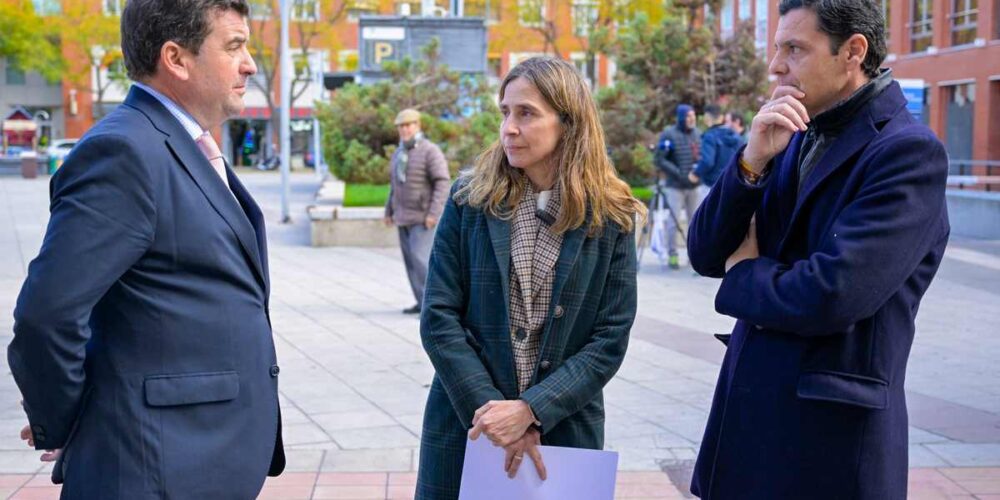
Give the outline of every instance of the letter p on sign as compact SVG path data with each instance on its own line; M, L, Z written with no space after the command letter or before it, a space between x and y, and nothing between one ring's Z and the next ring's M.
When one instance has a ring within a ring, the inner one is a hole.
M384 60L392 57L393 53L393 47L391 43L383 42L376 42L374 45L374 55L375 63L380 65Z

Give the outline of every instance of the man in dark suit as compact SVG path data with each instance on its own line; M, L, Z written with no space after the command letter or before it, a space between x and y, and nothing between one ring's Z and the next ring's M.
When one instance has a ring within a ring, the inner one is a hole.
M39 450L59 450L52 481L63 484L62 498L100 499L175 498L255 498L268 474L278 475L284 467L277 389L277 367L268 310L269 289L265 229L261 211L234 173L225 164L209 131L242 110L246 80L256 69L246 45L249 36L246 0L129 0L122 15L122 47L129 76L136 82L124 103L87 133L51 182L51 218L38 256L31 264L15 310L15 336L8 350L9 365L22 394L30 426L21 435Z
M737 319L726 353L692 483L692 492L705 499L905 499L908 463L907 414L904 391L905 366L913 339L915 313L942 259L949 232L945 201L947 162L942 143L907 112L905 98L888 70L878 69L886 53L884 21L877 2L869 0L782 0L771 71L777 78L777 89L752 122L749 143L729 166L695 216L688 236L693 267L702 274L722 278L715 309Z

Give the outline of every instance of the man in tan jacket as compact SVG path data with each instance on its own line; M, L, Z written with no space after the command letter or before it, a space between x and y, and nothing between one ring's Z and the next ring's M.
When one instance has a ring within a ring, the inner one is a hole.
M385 225L397 225L401 248L408 276L417 304L402 311L406 314L418 314L421 310L428 265L434 234L434 229L441 215L450 187L450 176L447 162L440 148L422 135L420 123L420 113L413 109L405 109L397 115L395 122L400 138L400 143L390 162L391 189L385 212Z

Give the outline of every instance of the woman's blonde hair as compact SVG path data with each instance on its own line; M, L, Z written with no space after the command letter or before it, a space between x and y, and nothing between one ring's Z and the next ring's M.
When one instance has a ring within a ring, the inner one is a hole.
M552 154L557 168L557 181L561 189L561 210L552 228L557 234L578 228L589 221L588 236L597 236L609 219L627 233L633 230L637 214L640 221L645 219L646 209L632 194L630 187L619 178L607 154L604 133L589 88L573 65L548 55L524 60L508 73L500 86L499 97L503 101L506 88L515 79L522 78L532 84L561 118L563 132ZM510 165L502 145L501 136L476 159L475 167L462 175L461 186L455 194L456 202L469 204L499 218L509 219L524 193L528 181L522 171Z

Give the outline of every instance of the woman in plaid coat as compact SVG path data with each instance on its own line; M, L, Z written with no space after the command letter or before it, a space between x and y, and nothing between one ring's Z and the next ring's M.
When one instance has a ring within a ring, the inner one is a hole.
M636 266L634 228L646 211L616 174L606 154L604 136L589 89L572 64L547 56L528 59L510 71L500 86L500 106L504 117L499 140L484 152L473 170L458 180L448 200L437 233L431 259L421 323L422 343L436 370L425 410L416 497L420 499L446 500L458 497L466 439L485 437L506 450L505 470L512 477L526 460L545 478L544 459L536 448L540 444L598 449L603 447L604 413L602 389L621 365L636 308Z

